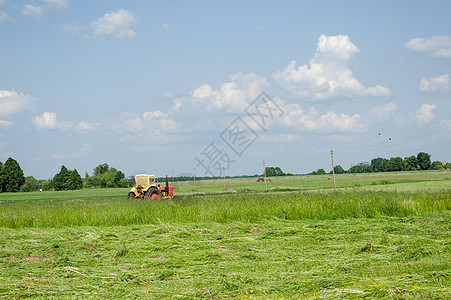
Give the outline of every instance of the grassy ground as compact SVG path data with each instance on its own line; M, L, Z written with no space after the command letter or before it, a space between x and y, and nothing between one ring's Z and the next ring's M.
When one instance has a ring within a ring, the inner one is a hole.
M6 228L0 229L1 255L0 296L11 298L37 297L76 298L90 297L95 298L182 299L262 299L342 299L365 298L410 299L447 299L450 295L450 213L438 213L415 217L366 219L318 220L290 221L277 219L254 223L247 222L166 224L104 227L85 227L40 229L33 228L17 230Z
M264 186L249 179L245 182L234 179L226 180L227 189L236 189L238 193L214 194L223 188L223 181L197 182L197 186L181 185L175 188L181 196L169 201L131 201L126 199L127 189L95 189L83 191L0 194L0 298L93 298L180 299L361 299L368 298L403 299L451 299L451 184L451 173L447 172L404 173L337 176L338 192L332 192L329 176L309 176L274 178L268 193L260 192Z

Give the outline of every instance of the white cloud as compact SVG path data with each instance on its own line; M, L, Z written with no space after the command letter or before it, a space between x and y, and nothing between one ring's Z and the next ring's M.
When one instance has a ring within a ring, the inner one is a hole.
M8 21L13 19L8 13L0 11L0 21Z
M286 68L273 74L274 79L287 89L299 96L316 100L340 97L381 96L391 95L388 88L378 85L374 87L364 87L361 82L354 77L352 71L348 65L352 57L360 51L350 40L347 35L329 36L321 35L318 42L316 52L309 65L303 65L296 68L296 61L292 60Z
M56 113L52 112L44 112L42 116L36 116L33 120L33 122L38 130L49 129L58 129L65 130L69 129L73 127L73 123L68 121L62 122L58 122L57 120Z
M414 52L428 54L433 57L442 58L451 58L451 36L434 36L429 39L420 38L416 38L412 39L405 43L405 48Z
M200 106L203 110L210 111L214 110L232 112L242 112L246 105L251 102L269 86L265 79L254 73L242 74L244 73L237 73L229 77L230 81L222 84L218 90L214 90L210 85L206 84L199 87L192 92L192 96L189 100L180 98L176 101L174 108L180 108L185 103L189 102L189 105L196 105L196 107Z
M304 111L302 107L296 104L288 105L284 108L286 113L283 117L283 123L290 128L293 127L305 131L332 132L341 131L362 132L367 130L367 126L363 122L359 114L355 114L351 116L342 113L338 116L334 111L330 111L325 114L321 115L315 108L311 107L308 111Z
M4 120L0 120L0 129L8 128L9 127L13 125L15 123L13 122Z
M87 39L92 39L96 40L111 36L118 39L128 38L128 40L137 36L136 32L132 28L137 22L135 16L128 10L121 9L117 11L104 14L104 16L92 22L86 26L64 24L59 27L62 31Z
M90 23L89 26L92 30L92 38L99 38L111 35L118 39L125 38L133 38L137 36L136 32L131 29L136 23L135 16L128 10L121 9L114 12L107 13L102 17L97 20Z
M385 121L391 118L393 114L396 110L397 109L397 105L395 103L391 102L390 103L386 103L381 106L371 108L370 110L370 114L375 120L380 121Z
M32 16L38 18L42 17L47 13L53 11L59 11L64 9L68 9L70 6L70 1L68 0L42 0L40 5L26 4L23 6L22 13L25 16Z
M436 105L423 104L417 112L415 117L416 121L419 126L423 126L431 122L434 117L433 111L436 109Z
M141 114L130 112L124 112L120 115L119 120L114 122L116 124L111 128L116 131L120 133L124 132L137 133L143 133L149 136L159 135L163 133L172 132L178 129L180 124L169 117L168 114L157 110L158 111L145 112Z
M265 134L260 136L260 141L265 142L273 142L271 143L279 142L288 143L293 142L299 139L299 137L298 135L288 134L281 134L273 135Z
M169 31L170 29L169 25L165 23L164 23L157 27L158 29L159 30L165 31Z
M451 87L449 75L445 74L440 76L428 78L422 78L420 82L420 90L423 92L445 91L451 91Z
M20 93L20 94L14 91L0 90L0 116L10 116L8 115L19 113L30 108L35 100L31 96Z

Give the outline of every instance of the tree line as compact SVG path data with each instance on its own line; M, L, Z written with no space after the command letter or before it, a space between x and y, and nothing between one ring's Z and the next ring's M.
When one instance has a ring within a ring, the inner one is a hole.
M91 177L86 171L85 178L82 178L76 169L71 170L62 165L60 170L53 178L46 180L38 180L31 176L25 177L23 172L18 162L12 158L8 158L4 164L0 161L0 192L24 192L50 190L74 190L92 187L128 187L130 182L125 179L125 174L115 168L110 168L106 163L99 165L93 169L93 174Z
M451 163L436 161L431 162L431 155L425 152L419 152L416 156L414 155L408 156L404 158L398 157L392 157L389 159L379 157L371 160L371 162L362 162L352 166L348 170L344 170L340 165L334 166L334 171L336 174L349 173L360 173L381 172L404 171L427 170L436 170L451 169ZM312 175L317 175L326 174L325 169L319 169L308 174Z

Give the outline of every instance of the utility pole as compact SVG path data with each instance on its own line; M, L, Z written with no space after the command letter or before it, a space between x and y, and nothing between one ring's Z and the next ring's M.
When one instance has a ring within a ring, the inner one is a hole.
M223 176L224 188L224 192L226 190L225 177L225 167L222 168L223 172Z
M333 155L333 150L330 150L331 154L332 168L333 175L334 191L336 191L336 187L335 176L334 168Z
M196 168L194 168L194 175L193 173L194 181L194 190L195 188L195 184L196 172Z
M266 172L265 161L263 161L264 178L265 186L265 190L267 193L267 185L266 176Z

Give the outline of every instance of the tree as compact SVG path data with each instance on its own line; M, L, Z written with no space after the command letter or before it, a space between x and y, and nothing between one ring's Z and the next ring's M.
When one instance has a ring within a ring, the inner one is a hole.
M27 192L35 191L38 190L39 186L39 184L37 180L32 176L27 176L26 178L25 176L25 181L23 185L21 186L20 191Z
M334 166L334 173L336 174L340 174L344 173L344 169L339 165L335 165L337 166Z
M266 176L270 177L275 176L285 176L285 172L284 174L280 167L267 167L265 168Z
M442 162L438 161L434 161L434 163L433 161L430 167L431 170L441 170L445 169L444 164L443 166Z
M93 175L94 177L99 176L105 173L109 170L109 167L107 163L102 163L104 164L101 164L96 167L95 167L93 171L94 171Z
M60 172L55 175L53 179L53 183L54 189L58 191L63 190L71 190L80 189L84 186L83 185L81 177L76 169L72 170L74 171L69 170L63 165L61 168Z
M382 172L386 171L386 165L388 161L387 159L378 157L379 158L372 159L371 162L372 171L375 172Z
M326 174L325 170L321 168L316 171L316 175L322 175Z
M105 163L99 165L93 169L93 175L91 178L86 172L84 183L85 186L106 187L128 187L129 185L128 181L125 178L125 174L121 171L115 168L111 168ZM276 176L274 175L266 175L269 176Z
M416 170L418 167L418 162L417 158L413 155L409 157L405 157L403 162L404 166L404 170L411 171Z
M5 180L3 174L3 164L0 160L0 193L3 192L4 184Z
M431 164L431 155L430 155L427 153L423 152L419 152L417 155L418 164L422 171L423 170L427 170L430 168Z
M368 162L362 162L358 164L353 166L349 169L349 172L354 173L368 173L373 171L373 170L371 166Z
M22 170L18 162L12 158L8 158L7 160L1 169L0 174L1 191L6 192L18 192L25 181L25 178Z
M402 171L403 169L403 161L401 157L393 157L389 159L386 166L386 171Z

